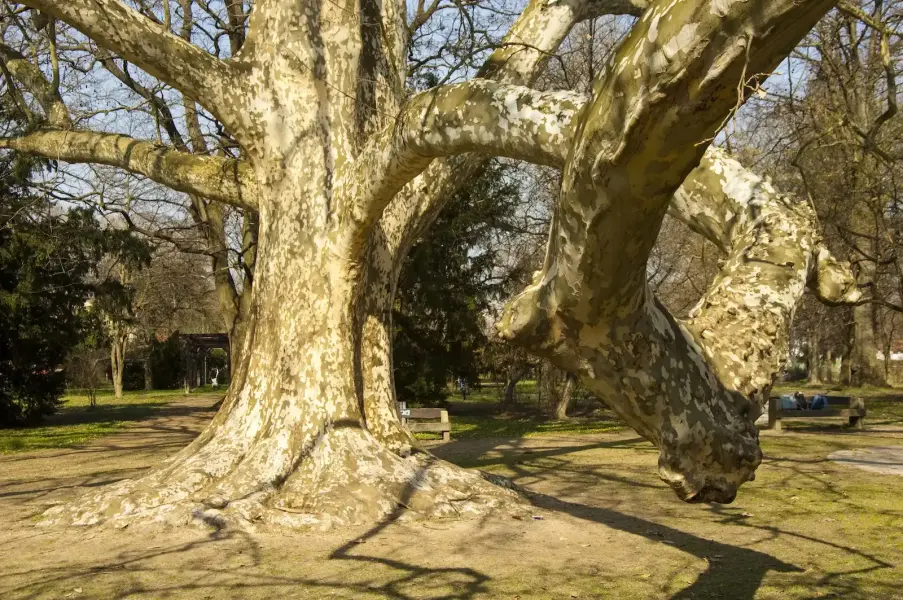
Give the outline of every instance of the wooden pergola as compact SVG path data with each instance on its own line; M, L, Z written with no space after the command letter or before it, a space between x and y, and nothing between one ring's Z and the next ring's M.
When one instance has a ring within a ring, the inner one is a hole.
M207 375L206 368L198 368L204 365L208 352L212 349L219 348L224 350L227 355L227 364L231 364L231 353L228 335L224 333L213 333L211 334L180 334L181 355L183 364L183 383L186 393L194 387L199 387L207 384Z

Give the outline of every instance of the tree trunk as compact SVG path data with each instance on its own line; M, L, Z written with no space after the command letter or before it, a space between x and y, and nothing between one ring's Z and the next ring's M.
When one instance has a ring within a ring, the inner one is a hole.
M111 337L111 373L115 400L121 400L123 392L123 377L125 365L125 356L128 336L123 327L114 327Z
M867 303L853 307L853 358L855 365L855 376L853 380L853 385L863 385L886 386L887 383L883 366L878 358L878 346L876 332L876 316L874 304ZM860 287L869 287L874 282L875 272L874 262L864 261L860 263L860 269L857 279Z
M149 391L153 389L152 372L150 356L143 361L144 375L144 390Z
M827 383L834 383L834 363L835 361L832 350L828 350L826 354L825 368L825 372L824 381Z
M567 411L573 396L573 391L576 385L577 378L572 374L568 373L566 376L565 384L557 400L554 410L554 418L557 420L567 420L568 418Z
M369 299L360 278L374 266L363 253L379 220L384 232L417 229L423 221L406 217L413 195L400 192L432 183L413 180L436 158L474 151L565 168L546 261L534 284L509 305L502 328L507 336L581 378L660 449L659 473L685 500L729 502L760 461L753 402L787 344L778 343L806 281L813 276L817 246L806 205L781 201L734 210L739 233L732 236L727 266L688 323L672 319L645 287L646 263L671 198L738 101L738 85L751 74L770 73L833 4L825 0L740 2L656 1L629 33L595 83L590 103L570 92L544 93L481 79L405 97L407 27L404 3L345 5L278 0L256 3L240 55L222 61L114 0L25 0L28 6L48 12L206 107L244 151L247 165L199 160L144 146L140 162L123 139L105 164L142 163L139 170L181 191L199 190L259 210L259 237L249 320L229 393L213 421L189 447L141 479L123 482L74 507L54 509L81 524L136 519L272 522L289 525L374 522L403 506L418 515L478 513L513 502L512 494L420 451L403 458L371 431L362 363L369 319L360 319L357 301ZM578 17L572 3L531 2L522 24L540 30L535 50L518 38L482 74L497 72L529 55L536 66ZM755 187L740 186L746 199L771 187L758 180ZM253 201L241 196L250 171L256 189ZM718 198L737 187L715 176ZM230 183L228 194L209 184L218 178ZM389 263L377 264L376 279L391 273ZM436 204L428 201L413 208L432 215ZM386 209L394 197L401 198L400 213ZM387 333L389 322L377 314L374 321Z
M808 384L819 384L822 382L821 375L821 365L820 361L818 332L813 328L809 328L808 337L807 370Z
M381 228L377 226L371 235L366 252L368 268L364 272L362 290L357 306L354 328L358 368L355 374L356 393L363 410L368 429L384 444L400 455L408 455L418 444L398 417L394 383L392 305L401 264L394 262L388 252Z
M841 360L838 378L839 383L845 386L852 385L853 379L853 325L850 323L845 326L844 341L841 352Z
M504 397L504 406L507 408L512 407L516 402L516 386L527 373L527 368L512 368L509 372L505 388Z
M304 527L373 522L404 505L412 516L475 514L519 504L516 495L483 479L478 473L466 471L420 451L403 458L369 429L355 388L360 375L355 358L355 300L360 286L356 266L340 258L320 233L299 230L305 200L303 184L295 182L297 193L287 186L274 186L269 204L282 210L261 210L261 236L255 280L253 315L228 395L210 425L192 443L161 468L140 479L122 483L72 507L67 515L80 524L155 519L184 523L196 516L208 521L267 522Z

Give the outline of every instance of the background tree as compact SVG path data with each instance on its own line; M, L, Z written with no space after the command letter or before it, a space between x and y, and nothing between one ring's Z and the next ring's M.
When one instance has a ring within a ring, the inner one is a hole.
M56 410L65 384L64 362L71 348L77 344L83 331L86 301L93 298L103 298L113 302L120 300L125 292L118 283L106 278L98 268L105 256L113 256L125 263L136 265L147 259L147 248L126 232L102 228L89 209L74 209L61 213L45 198L31 194L27 185L31 164L14 156L0 163L0 303L3 309L0 313L0 423L7 425L19 422L32 422Z
M109 343L107 339L107 328L101 315L89 305L83 312L82 322L78 344L70 349L66 359L65 368L66 383L70 391L83 393L89 397L89 408L94 408L97 404L97 391L107 383L107 372L110 362Z
M460 378L471 384L476 383L480 372L479 356L487 343L485 320L492 304L500 301L509 275L504 269L500 238L515 227L522 200L510 166L496 161L487 165L468 186L460 190L423 239L414 246L406 258L399 281L393 318L396 328L394 340L395 386L401 400L444 399L449 381Z

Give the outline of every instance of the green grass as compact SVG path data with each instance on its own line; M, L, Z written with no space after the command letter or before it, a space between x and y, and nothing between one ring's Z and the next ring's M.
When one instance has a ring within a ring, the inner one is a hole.
M463 415L459 417L452 417L452 436L456 439L473 439L498 437L509 438L529 437L547 435L565 435L598 433L616 430L622 428L623 424L613 419L577 418L564 421L554 421L528 416L513 416L515 417Z
M70 447L112 433L148 417L165 405L184 396L181 390L126 391L120 401L116 401L111 390L102 390L98 392L97 405L91 409L87 395L76 393L68 394L62 398L64 404L57 413L48 417L37 426L0 429L0 454Z
M115 400L112 389L102 389L97 392L97 409L102 409L113 406L122 407L148 403L157 404L166 403L183 396L183 390L179 389L173 390L133 390L123 392L123 397L120 401ZM63 405L59 414L64 414L75 409L85 409L89 407L89 397L83 393L73 390L62 397Z
M624 427L623 423L613 413L596 400L587 401L576 399L568 413L577 416L565 421L550 420L546 414L549 408L546 402L538 407L537 382L532 380L521 380L516 387L517 398L516 403L503 413L499 398L504 389L487 382L481 389L472 389L465 400L457 389L447 397L453 439L517 438L550 435L575 435L608 432ZM433 439L436 434L416 434L419 439Z
M81 444L92 439L112 433L126 426L128 422L122 421L104 421L95 423L87 423L72 425L31 427L0 430L0 454L6 454L56 448L63 448Z

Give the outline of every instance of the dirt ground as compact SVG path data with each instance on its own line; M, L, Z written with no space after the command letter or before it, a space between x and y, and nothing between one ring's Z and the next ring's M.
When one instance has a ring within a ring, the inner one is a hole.
M681 504L655 475L656 451L632 433L455 441L432 448L442 458L509 476L531 494L536 519L399 523L390 519L369 530L320 533L185 529L35 528L36 518L50 503L73 498L86 489L137 475L187 443L212 415L213 396L193 396L161 409L153 420L76 448L0 456L0 513L6 526L0 534L0 598L390 598L394 599L661 598L826 598L903 599L903 476L869 472L826 459L833 452L879 447L903 447L903 433L888 430L847 433L837 430L762 435L767 460L731 506Z

